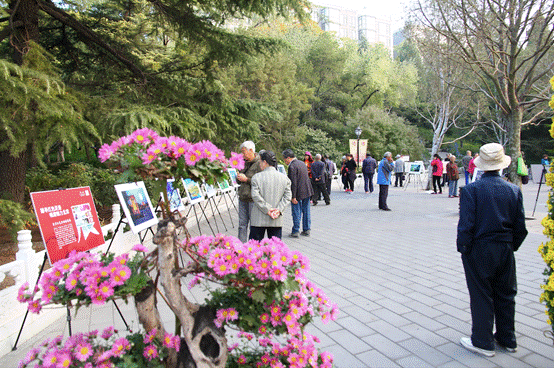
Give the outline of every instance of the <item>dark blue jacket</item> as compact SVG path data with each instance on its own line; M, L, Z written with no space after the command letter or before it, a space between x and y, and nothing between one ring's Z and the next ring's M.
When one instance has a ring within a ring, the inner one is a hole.
M497 172L485 172L480 179L460 189L460 215L457 233L457 248L459 252L464 253L470 252L473 246L486 246L492 243L511 243L514 252L520 247L528 232L526 228L522 194L520 188L502 179Z
M321 181L325 178L323 177L325 170L325 164L321 161L317 161L317 160L312 163L311 167L312 173L312 179L314 180L318 179L318 181Z
M377 166L377 162L376 161L373 157L369 156L364 159L362 165L362 172L366 174L371 174L375 173L375 170Z

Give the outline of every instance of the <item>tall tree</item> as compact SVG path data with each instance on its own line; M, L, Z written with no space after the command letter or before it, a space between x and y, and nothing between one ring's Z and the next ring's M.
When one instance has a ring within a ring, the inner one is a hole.
M454 62L461 63L476 74L475 82L466 86L485 95L498 107L500 124L506 127L508 139L508 151L514 163L521 154L520 139L521 127L525 117L532 121L541 115L528 116L527 112L538 104L545 104L548 99L547 81L553 72L554 61L550 61L545 67L538 67L554 44L554 3L548 0L423 0L418 2L417 14L422 27L429 27L447 42L455 46L455 50L443 55ZM513 182L520 183L516 165L510 167L510 177Z
M224 129L236 136L249 133L252 121L248 117L250 107L227 97L213 80L212 72L216 64L236 62L253 53L275 51L281 47L281 42L265 38L237 34L222 27L227 21L253 16L266 17L275 13L305 18L306 10L304 0L254 0L246 3L241 0L214 1L142 0L122 1L112 0L97 3L42 0L0 0L0 54L21 66L34 41L55 56L54 64L60 68L63 82L83 92L91 108L82 115L94 120L115 135L130 132L129 125L142 126L151 123L158 124L165 132L184 131L190 139L198 139L202 133L213 135L207 138L221 137ZM18 201L22 201L22 197L28 150L33 152L33 146L18 151L8 148L15 140L2 130L0 137L0 164L6 172L20 173L8 180L0 180L0 193ZM34 127L30 131L44 132L47 126L36 120L22 121L15 115L11 124ZM30 136L30 140L36 140L40 135ZM30 103L31 109L40 100ZM184 120L186 128L181 127Z

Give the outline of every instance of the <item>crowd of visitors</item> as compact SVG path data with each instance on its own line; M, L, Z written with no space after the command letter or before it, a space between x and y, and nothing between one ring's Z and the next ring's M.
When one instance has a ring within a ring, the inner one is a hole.
M500 144L492 143L481 146L480 153L473 156L469 150L461 160L459 168L454 155L448 154L444 162L438 153L434 155L429 167L432 178L433 194L441 194L443 184L448 183L448 198L460 198L460 216L458 224L457 248L461 255L469 293L472 322L471 337L461 337L460 344L470 351L489 357L495 355L494 346L495 342L509 352L515 352L517 348L514 323L516 286L516 279L514 254L527 235L521 190L501 177L499 172L510 164L511 159ZM287 205L291 205L293 224L289 237L310 236L311 226L310 202L314 207L321 198L330 206L331 182L337 167L327 156L305 152L303 161L298 160L290 148L281 153L288 168L288 174L284 175L276 170L277 159L273 151L262 151L256 155L254 142L246 141L240 147L246 164L237 177L239 183L239 239L246 241L249 223L250 231L249 239L260 240L266 236L282 237L282 217ZM389 188L395 175L395 187L402 187L406 170L404 160L400 154L393 159L392 152L386 152L378 163L368 152L361 165L365 193L373 193L373 178L376 171L379 188L379 210L391 211L387 204ZM358 165L350 153L343 157L339 173L345 192L352 194ZM466 185L457 192L461 169L464 173ZM546 154L541 163L546 166L550 164ZM478 180L471 181L478 168L480 176ZM493 335L494 324L497 330Z

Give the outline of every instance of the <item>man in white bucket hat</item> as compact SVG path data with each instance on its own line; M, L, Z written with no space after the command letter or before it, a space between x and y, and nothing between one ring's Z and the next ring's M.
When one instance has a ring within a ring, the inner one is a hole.
M457 234L457 249L461 254L469 292L472 321L472 337L462 337L460 342L465 348L478 354L491 357L495 355L495 339L499 346L510 352L515 352L517 348L514 323L515 309L515 296L517 292L515 261L513 252L518 249L527 235L521 188L502 179L498 171L507 167L511 161L500 144L491 143L481 146L479 157L475 159L475 166L485 172L480 179L460 189L460 215ZM496 321L496 332L493 336L493 326Z

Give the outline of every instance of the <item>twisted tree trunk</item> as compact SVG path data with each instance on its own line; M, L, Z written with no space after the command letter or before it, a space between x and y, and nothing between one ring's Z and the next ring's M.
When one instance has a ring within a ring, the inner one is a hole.
M158 245L158 269L160 273L159 278L165 298L171 309L179 320L182 328L181 350L178 357L174 355L168 359L167 367L200 368L223 368L226 364L228 352L227 347L227 342L224 332L214 324L215 315L214 311L207 307L202 307L187 300L181 290L180 273L176 266L177 253L178 249L176 245L177 239L175 230L177 221L173 219L168 219L160 222L153 242ZM156 305L154 284L151 290L147 290L137 303L137 297L135 302L141 323L147 331L154 327L158 328L158 333L163 335L164 331Z

